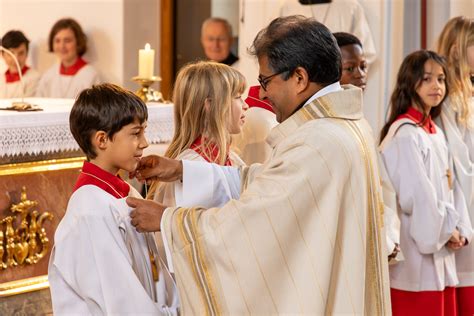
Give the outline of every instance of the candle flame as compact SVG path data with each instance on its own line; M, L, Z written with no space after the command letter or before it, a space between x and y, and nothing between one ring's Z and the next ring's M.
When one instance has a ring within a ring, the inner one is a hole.
M151 47L149 43L146 43L145 48L145 50L150 50L151 48Z

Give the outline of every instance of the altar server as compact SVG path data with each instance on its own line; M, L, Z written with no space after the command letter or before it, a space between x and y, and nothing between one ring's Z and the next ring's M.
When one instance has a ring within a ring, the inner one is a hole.
M39 97L62 98L75 98L82 90L100 82L99 76L96 70L86 61L81 57L87 52L87 38L78 22L70 18L58 20L53 26L49 35L48 43L50 52L54 52L59 61L47 70L43 75L39 83L36 95Z
M460 16L451 19L444 28L438 40L438 53L446 57L448 65L450 89L450 93L443 106L439 122L446 135L449 148L454 160L454 170L465 196L470 216L471 222L474 222L474 104L472 80L474 76L474 19ZM456 261L458 276L460 282L457 288L457 297L459 305L459 311L461 315L474 315L474 245L471 243L456 253Z
M463 193L454 174L452 160L449 154L444 133L432 120L440 114L443 101L446 97L448 89L446 82L447 70L444 59L434 52L421 50L408 55L403 62L398 73L396 86L391 98L389 119L381 133L381 151L384 162L397 196L401 221L400 246L404 255L404 260L390 267L390 280L393 315L456 315L457 307L455 296L455 286L459 283L455 261L455 253L471 241L472 229Z
M198 62L187 65L180 70L176 80L173 95L175 127L174 136L164 156L172 158L210 162L230 166L241 166L245 163L230 149L231 135L240 133L245 120L245 112L249 106L242 100L241 95L245 89L245 79L241 73L229 66L215 62ZM167 205L200 205L219 206L208 204L204 197L182 195L183 183L177 181L173 183L161 183L155 182L150 192L154 191L154 200ZM238 197L239 189L235 195L227 197L230 199Z
M103 84L85 90L80 94L71 111L70 122L72 134L87 157L70 198L66 212L55 233L55 242L50 259L48 272L54 315L139 315L143 314L158 315L177 315L179 306L175 284L167 268L163 252L159 252L152 235L139 233L130 225L129 210L124 198L131 196L138 197L140 195L117 175L120 169L130 172L134 171L143 152L148 145L144 135L148 117L146 105L135 95L111 84Z
M0 76L0 98L9 98L30 97L34 95L41 75L34 69L26 65L29 49L29 41L21 31L15 30L11 30L4 35L1 39L1 46L10 51L17 59L21 71L23 83L21 82L17 64L11 55L6 52L1 53L4 60L8 68L4 74Z

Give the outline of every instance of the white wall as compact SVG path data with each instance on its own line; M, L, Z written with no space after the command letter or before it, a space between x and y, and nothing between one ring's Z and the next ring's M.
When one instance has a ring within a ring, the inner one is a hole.
M450 18L462 15L474 18L474 0L427 0L427 48L434 50L436 46L436 41L444 26Z
M47 42L50 29L57 20L64 17L72 17L80 23L88 37L88 52L83 57L99 71L104 81L116 83L134 89L138 88L136 84L130 82L130 77L137 75L138 51L148 41L159 53L159 27L158 0L13 0L0 0L0 36L12 29L18 29L24 32L31 42L29 63L42 72L51 66L56 60L54 54L48 52ZM155 65L159 64L158 59L155 59ZM155 66L155 73L159 70Z
M232 25L233 36L239 36L239 0L211 0L211 17L220 17L225 19Z

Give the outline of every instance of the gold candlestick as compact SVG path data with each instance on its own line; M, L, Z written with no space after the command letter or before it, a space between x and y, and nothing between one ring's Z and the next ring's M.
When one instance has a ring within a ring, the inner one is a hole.
M135 92L135 94L141 98L144 102L164 102L164 100L161 92L154 90L151 86L153 83L161 81L161 77L157 76L153 76L149 78L142 78L138 76L136 76L132 78L132 80L138 83L141 87L140 89Z

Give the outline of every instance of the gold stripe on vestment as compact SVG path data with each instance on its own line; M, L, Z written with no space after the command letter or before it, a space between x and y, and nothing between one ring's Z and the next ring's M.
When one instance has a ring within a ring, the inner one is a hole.
M382 257L380 253L381 241L380 230L381 232L381 215L383 212L380 208L382 204L379 196L380 192L376 188L375 183L374 168L369 149L364 137L356 123L350 120L344 119L336 121L342 126L346 126L353 135L357 142L365 163L368 194L367 198L368 208L367 218L369 229L367 232L367 243L369 267L368 277L376 296L376 309L378 315L383 315L387 312L384 299L384 295ZM322 114L328 117L336 118L331 109L330 105L325 102L325 97L314 100L312 105L315 105ZM309 105L305 107L316 113Z

